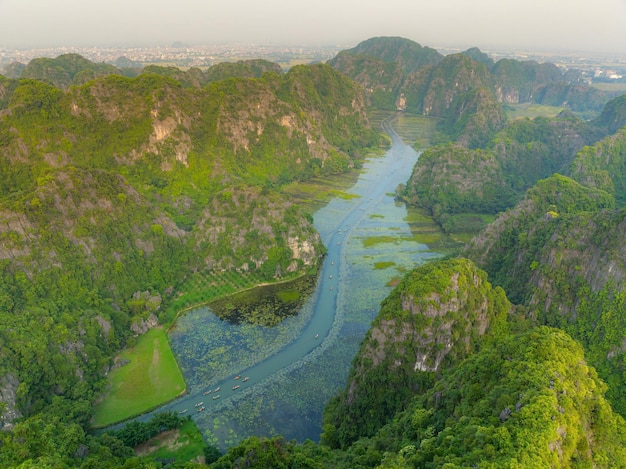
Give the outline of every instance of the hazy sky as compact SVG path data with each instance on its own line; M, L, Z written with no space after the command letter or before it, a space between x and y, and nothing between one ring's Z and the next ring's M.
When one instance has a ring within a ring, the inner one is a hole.
M402 36L431 47L457 47L465 49L474 46L487 50L520 49L548 51L565 50L616 53L626 56L626 0L275 0L0 0L0 48L54 46L167 45L175 41L196 44L240 42L297 44L306 45L353 45L372 36Z

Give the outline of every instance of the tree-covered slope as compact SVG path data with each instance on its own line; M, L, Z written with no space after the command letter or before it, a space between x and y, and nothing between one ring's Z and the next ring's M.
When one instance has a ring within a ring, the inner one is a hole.
M572 177L588 186L604 190L613 195L619 206L626 206L626 126L612 135L607 137L592 146L586 146L579 151L571 165Z
M456 214L469 212L491 214L513 207L536 182L557 172L571 174L572 161L582 158L576 154L581 148L592 143L603 135L598 127L571 116L560 115L555 118L518 119L509 123L480 148L468 150L456 145L441 145L429 148L420 157L407 184L404 195L408 201L428 209L444 229L449 230L451 226L450 217Z
M158 311L151 302L137 301L146 295L166 301L177 293L177 286L191 273L208 269L255 272L256 278L269 281L314 271L324 249L310 219L275 189L287 182L329 172L340 172L359 163L359 151L380 141L369 127L359 86L326 65L296 67L288 74L267 73L260 78L235 78L214 82L204 88L182 85L172 76L144 73L132 79L113 74L64 90L34 79L0 80L0 169L3 175L0 185L0 314L2 318L0 360L0 392L9 409L1 412L10 421L17 415L38 413L58 395L71 408L77 401L93 401L111 364L111 357L132 336L131 325ZM89 420L90 406L81 409L81 420Z
M22 71L21 78L27 78L39 80L53 85L60 88L66 89L73 85L79 85L96 78L112 74L117 74L121 73L119 69L111 65L100 63L95 63L88 60L77 54L66 54L53 58L37 58L30 61Z
M323 440L331 446L345 448L358 438L371 436L407 404L415 393L423 391L432 385L435 374L464 358L479 348L485 336L502 333L510 307L502 289L492 289L486 279L486 275L466 259L433 262L408 273L381 305L381 309L370 329L353 364L346 390L332 400L325 409Z
M562 331L542 327L528 332L507 336L485 347L456 366L445 371L441 378L431 389L416 396L410 404L372 438L355 443L348 453L352 456L343 467L374 467L362 461L374 461L377 454L380 468L415 467L481 467L490 468L513 467L537 468L598 467L624 467L626 463L626 424L621 416L615 414L603 396L606 386L598 378L594 369L586 363L581 346Z
M358 82L364 89L369 104L380 109L394 109L398 106L404 81L409 74L416 71L425 66L438 64L444 57L432 48L424 47L407 39L396 37L375 37L362 42L354 48L342 51L327 63Z
M205 80L209 82L219 81L224 79L237 77L244 78L260 78L265 72L273 72L278 74L282 74L283 70L278 64L262 59L252 59L233 62L223 62L210 67L204 74Z
M464 253L487 271L492 282L505 288L512 301L530 307L529 314L542 323L561 327L582 343L589 359L603 379L609 383L607 395L615 408L621 413L625 414L623 366L625 331L623 322L626 312L624 300L626 269L624 263L625 253L625 210L612 210L614 202L611 195L599 189L586 187L562 176L555 176L538 183L514 209L502 214L482 233L473 240Z

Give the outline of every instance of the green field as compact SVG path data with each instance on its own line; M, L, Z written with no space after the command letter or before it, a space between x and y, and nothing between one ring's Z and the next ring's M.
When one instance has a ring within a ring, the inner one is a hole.
M435 134L436 130L436 126L440 119L426 116L406 113L402 113L396 119L393 126L398 134L406 144L416 149L421 149L430 146L431 140Z
M174 398L184 392L185 386L183 377L170 348L166 333L162 328L155 328L138 338L135 346L122 352L117 358L118 361L129 360L126 364L114 369L109 376L109 391L103 400L96 405L93 421L94 426L101 427L130 418L152 409Z
M554 106L550 106L531 103L522 103L520 104L508 104L504 106L507 117L512 120L523 118L547 117L550 118L555 117L565 108Z

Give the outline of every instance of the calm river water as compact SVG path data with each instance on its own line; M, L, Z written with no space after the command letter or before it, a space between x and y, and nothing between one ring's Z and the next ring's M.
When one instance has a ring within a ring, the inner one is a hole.
M329 399L345 386L351 363L382 301L392 291L389 282L411 269L438 255L415 241L406 220L407 214L404 204L395 202L393 194L398 185L407 181L419 154L403 143L391 128L386 128L393 141L392 148L383 156L368 159L356 183L346 191L347 196L335 198L314 215L314 223L329 251L314 292L299 314L272 328L246 325L235 326L220 320L206 308L200 308L181 317L169 339L183 372L189 391L187 395L159 409L181 411L193 417L208 442L224 449L251 435L265 436L284 435L287 440L319 440L323 407ZM205 410L198 413L195 405L202 401Z

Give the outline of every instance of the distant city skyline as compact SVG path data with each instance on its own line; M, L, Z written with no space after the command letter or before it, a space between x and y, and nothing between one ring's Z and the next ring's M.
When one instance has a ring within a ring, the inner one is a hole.
M260 44L343 45L351 46L374 36L401 36L427 46L465 49L476 46L482 49L586 52L626 56L626 0L605 0L591 3L585 0L528 0L524 2L508 0L318 0L309 3L298 0L233 0L218 2L211 0L110 0L106 2L90 2L86 0L0 0L0 48L35 48L69 46L146 46L167 45L177 41L189 44L248 43Z

